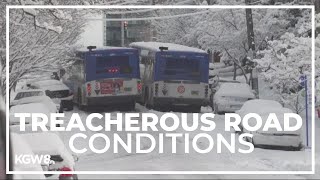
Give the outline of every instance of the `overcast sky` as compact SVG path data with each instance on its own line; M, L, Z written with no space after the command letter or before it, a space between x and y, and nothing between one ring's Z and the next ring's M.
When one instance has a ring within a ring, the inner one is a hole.
M95 46L102 46L103 44L103 22L101 21L90 21L85 29L85 32L83 33L81 38L78 43L81 45L86 46L92 45ZM102 16L96 16L94 17L90 17L93 18L102 18Z

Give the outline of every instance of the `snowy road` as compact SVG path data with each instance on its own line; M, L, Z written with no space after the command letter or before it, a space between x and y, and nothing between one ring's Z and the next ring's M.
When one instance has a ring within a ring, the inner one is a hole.
M307 171L311 170L311 150L297 151L290 151L272 150L256 148L253 153L247 154L235 153L233 154L223 149L221 154L214 152L206 154L190 153L189 154L179 153L179 149L184 147L184 141L178 141L177 150L177 154L168 153L160 154L156 152L148 154L129 154L122 152L115 154L109 152L102 154L96 154L90 151L80 155L76 167L77 171L147 171L199 171L223 171L227 170L232 171L252 171L256 170L263 171ZM217 175L144 175L143 178L182 178L186 176L189 178L231 178L235 176ZM221 133L227 140L232 134L224 131L224 116L219 116L215 122L217 126L215 130L209 133L214 137L217 133ZM139 176L133 175L125 175L121 176L115 175L79 175L79 178L114 178L118 177L125 178L136 178ZM142 106L137 105L136 112L152 112L159 115L163 112L149 110ZM67 146L70 138L75 132L62 132L61 135ZM83 118L89 114L76 109L72 112L65 112L67 116L71 116L71 113L78 112ZM77 141L77 146L82 147L88 147L88 142L87 141ZM104 142L97 139L95 143L98 148L104 146ZM171 140L165 140L164 147L171 148ZM289 175L285 175L284 178L304 178L300 176ZM126 137L126 132L117 132L122 137ZM88 131L84 133L90 136L96 133ZM103 131L106 135L110 135L115 132L107 132ZM160 132L149 132L155 136ZM95 121L96 125L104 123ZM249 177L246 174L239 177ZM202 112L209 111L203 108ZM117 113L112 111L112 116ZM249 176L252 178L260 176ZM237 148L240 145L236 144Z

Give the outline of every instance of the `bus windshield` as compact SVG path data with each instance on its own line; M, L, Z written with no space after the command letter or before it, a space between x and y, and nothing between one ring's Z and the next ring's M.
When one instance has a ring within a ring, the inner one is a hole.
M133 69L130 64L129 61L129 56L106 56L102 57L97 57L96 60L96 74L107 74L111 75L122 74L131 74Z
M205 56L185 55L178 54L174 55L162 55L158 58L157 62L158 70L156 70L155 80L187 80L199 82L206 82L208 77L206 77L207 72L206 72L208 61L203 57Z
M183 59L173 58L169 58L165 60L165 65L161 73L165 76L184 76L192 78L196 78L200 77L199 61L194 60L190 59Z
M104 50L106 51L91 52L86 58L85 65L86 81L99 80L109 78L140 78L139 64L139 60L138 51L134 50Z

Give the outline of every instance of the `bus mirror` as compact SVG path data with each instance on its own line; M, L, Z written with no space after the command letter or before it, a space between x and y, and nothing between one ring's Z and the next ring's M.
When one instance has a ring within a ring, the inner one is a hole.
M96 49L98 47L94 46L87 46L87 48L91 53L92 49Z
M161 51L166 50L168 50L168 47L161 47L163 46L159 47L160 52Z

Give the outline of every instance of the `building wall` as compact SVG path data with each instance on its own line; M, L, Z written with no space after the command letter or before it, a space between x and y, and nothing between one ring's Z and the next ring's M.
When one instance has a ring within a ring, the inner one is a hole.
M120 26L123 26L124 30L124 46L128 46L131 42L144 41L152 41L153 34L150 23L146 21L135 21L119 22L108 21L104 23L104 45L107 46L117 46L117 47L121 46L121 41L122 37L121 32L122 27ZM121 15L108 15L107 13L106 18L132 18L137 17L133 14ZM128 24L126 26L126 28L124 24Z

